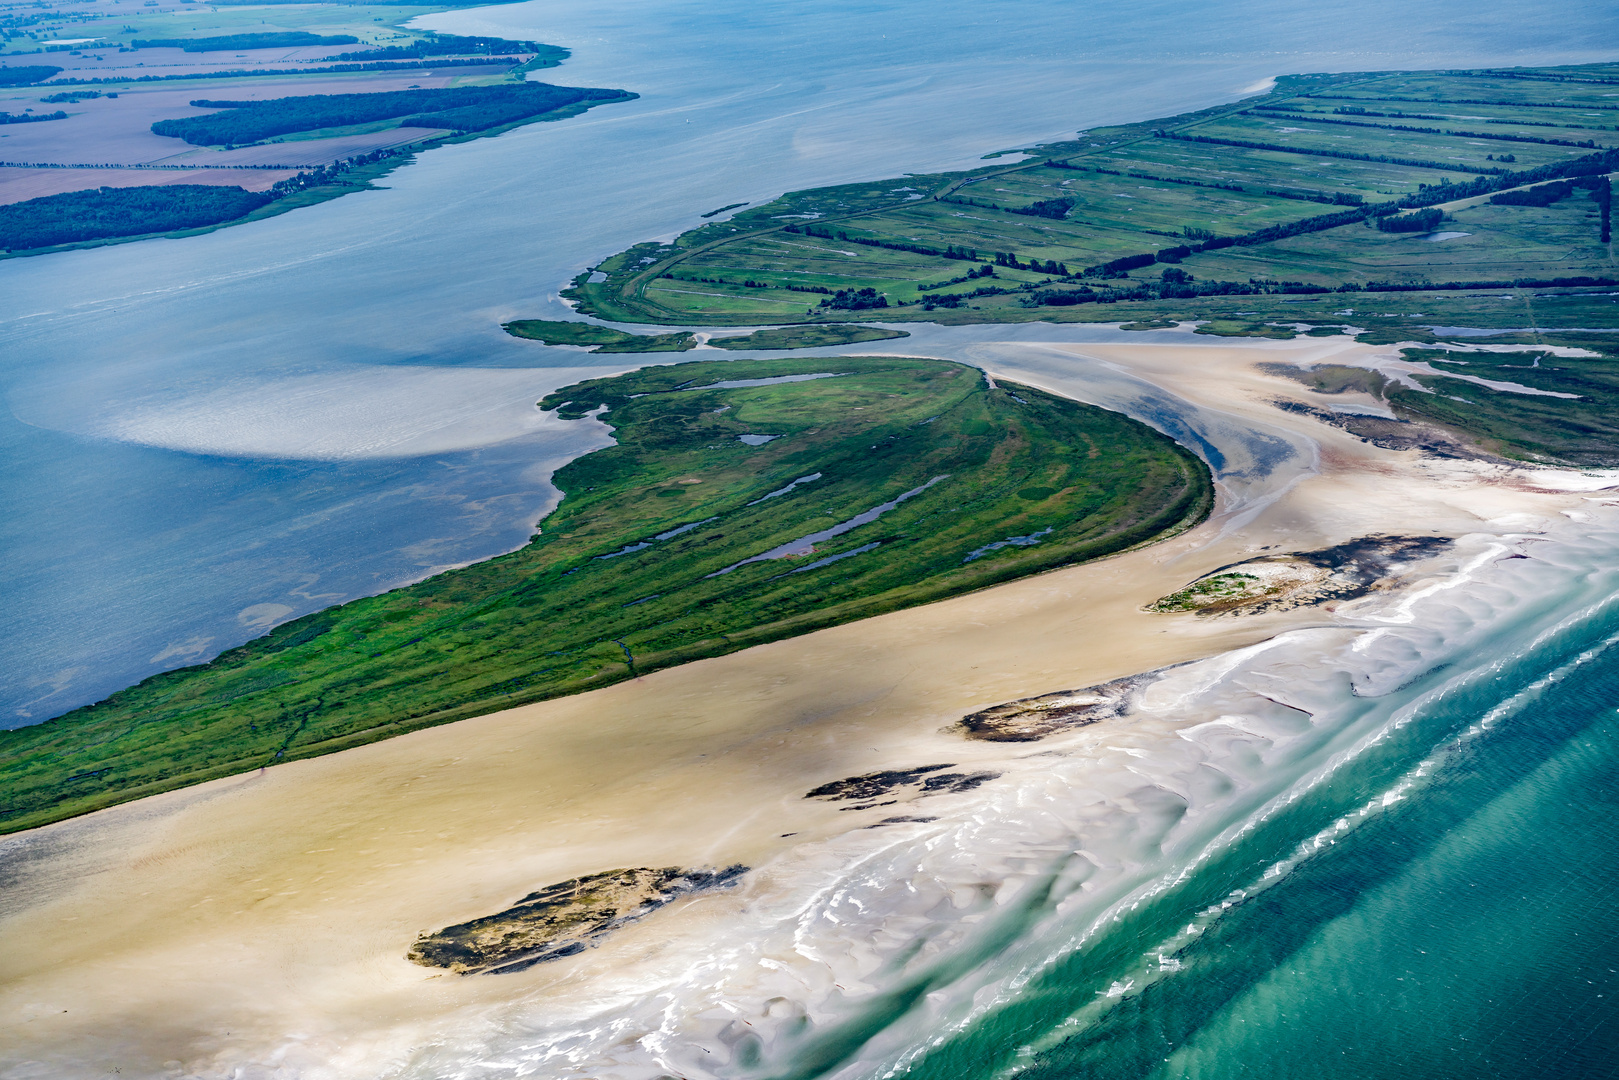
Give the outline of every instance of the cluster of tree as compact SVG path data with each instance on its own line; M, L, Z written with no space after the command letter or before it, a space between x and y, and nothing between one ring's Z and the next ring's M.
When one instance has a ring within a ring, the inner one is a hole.
M729 284L728 280L723 278L697 277L677 277L672 273L666 272L661 275L661 278L684 281L692 283L713 284Z
M1490 200L1491 204L1502 205L1537 207L1547 207L1572 194L1575 187L1573 181L1559 181L1521 190L1503 192L1491 196Z
M69 116L65 111L58 110L52 113L40 114L25 113L21 114L12 114L0 111L0 125L17 124L65 119Z
M405 45L395 45L339 54L330 58L339 61L414 58L419 59L432 56L492 56L510 53L533 53L547 66L553 66L572 55L568 49L529 41L510 40L497 37L467 36L447 34L432 34Z
M1312 156L1393 164L1422 168L1489 175L1500 174L1503 170L1457 163L1379 155L1340 150L1310 148L1245 140L1186 134L1159 129L1153 133L1159 137L1176 140Z
M938 201L959 205L969 206L979 208L997 210L1001 209L998 203L957 195L946 195L938 197Z
M1237 183L1203 181L1184 178L1160 176L1139 171L1127 171L1112 170L1098 167L1090 170L1100 174L1120 176L1188 186L1232 191L1241 193L1246 190Z
M1364 200L1362 195L1341 192L1301 191L1282 189L1265 189L1264 194L1280 198L1336 205L1352 206L1361 205Z
M1052 219L1063 219L1074 206L1074 200L1069 197L1037 201L1024 208L1009 208L1009 212L1016 214Z
M219 51L237 52L258 49L358 44L359 39L351 35L320 35L301 31L238 34L190 39L137 39L130 42L131 48L179 48L192 53Z
M1438 227L1444 216L1443 212L1436 208L1429 208L1406 214L1381 216L1374 219L1376 228L1380 231L1394 233L1419 232L1429 232Z
M942 282L923 284L918 286L919 291L925 292L939 289L984 277L995 277L995 267L988 265L984 265L959 276Z
M420 61L356 63L287 69L254 68L219 71L214 70L160 75L144 75L132 79L119 77L82 79L76 78L54 80L53 85L91 85L142 82L194 80L320 74L336 74L360 72L417 70L425 68L440 69L459 66L488 66L492 61L483 59L448 59L433 61ZM515 65L520 61L517 57L502 57L495 60Z
M1499 161L1509 163L1515 163L1516 159L1514 154L1503 154L1498 157L1492 154L1487 154L1487 160Z
M987 296L1002 295L1026 289L1031 286L1020 286L1017 290L994 286L981 286L968 293L946 294L932 295L924 298L922 304L924 311L930 311L937 307L958 308L964 305L968 300Z
M1461 184L1447 183L1428 187L1414 194L1405 196L1392 205L1396 209L1418 208L1436 203L1488 194L1505 189L1551 180L1604 174L1619 167L1619 150L1610 149L1598 153L1585 155L1566 162L1555 163L1515 172L1506 172L1494 177L1479 177Z
M1158 250L1155 254L1155 261L1161 263L1178 263L1193 253L1191 246L1180 245Z
M119 96L117 92L103 94L101 91L87 90L85 91L71 91L47 95L39 99L44 103L74 103L85 100L100 98L104 96L112 100Z
M312 95L246 102L210 101L208 105L223 110L201 116L158 121L150 128L156 134L180 138L194 145L242 145L284 134L336 126L365 123L402 117L401 126L449 128L458 131L482 130L581 102L623 98L625 91L555 86L543 83L527 82L503 85L336 95Z
M335 183L347 184L339 178L352 169L391 158L411 154L410 148L381 148L363 155L358 155L304 172L300 172L296 176L278 182L271 187L269 193L272 198L279 199L298 192Z
M1412 133L1430 134L1489 140L1533 143L1582 148L1596 148L1594 140L1573 141L1562 139L1502 133L1484 133L1461 130L1379 123L1367 121L1336 119L1298 114L1252 110L1253 115L1313 123L1374 128Z
M976 253L966 254L971 249L950 247L948 252L918 244L884 241L873 238L851 236L840 230L835 233L821 226L785 226L784 231L825 239L831 239L868 246L944 258L976 261Z
M832 295L832 290L822 286L806 286L800 285L788 284L782 287L790 291L795 291L828 295ZM666 274L666 277L671 276Z
M1088 269L1087 273L1095 272L1101 274L1127 274L1130 270L1152 265L1157 261L1155 255L1150 253L1144 253L1135 255L1121 257Z
M1129 300L1184 299L1207 296L1300 294L1307 295L1332 292L1328 287L1293 281L1263 281L1252 278L1249 282L1211 281L1198 282L1186 274L1184 280L1167 278L1158 282L1148 281L1122 287L1095 287L1087 285L1077 289L1042 289L1034 291L1019 301L1021 305L1027 307L1051 306L1056 307L1093 303L1112 303Z
M1391 102L1433 104L1503 106L1526 108L1540 108L1569 109L1569 105L1559 101L1547 102L1513 101L1497 99L1481 99L1449 98L1438 95L1427 97L1400 96L1394 95L1372 98L1361 98L1327 93L1306 95L1314 99L1361 101L1376 104ZM1581 111L1604 110L1619 110L1619 106L1603 104L1583 104L1579 106Z
M44 81L61 72L62 67L45 65L13 66L0 65L0 87L22 86L31 85Z
M994 264L1003 267L1066 277L1069 273L1065 263L1049 260L1032 259L1025 262L1020 262L1015 252L994 252Z
M1498 205L1537 207L1547 207L1569 196L1578 188L1590 190L1599 208L1601 216L1600 242L1607 243L1611 240L1611 206L1612 196L1611 183L1607 175L1586 175L1567 180L1543 184L1523 190L1508 191L1492 195L1490 201Z
M975 248L963 247L958 247L954 245L949 245L942 254L943 258L953 260L978 261L978 254Z
M0 250L23 251L63 244L209 226L239 218L274 199L272 192L249 192L239 187L204 185L169 185L94 189L42 197L0 207Z
M1370 281L1363 285L1348 284L1338 287L1337 292L1393 292L1454 291L1555 288L1608 287L1619 285L1619 279L1606 277L1579 276L1559 278L1520 278L1509 280L1389 282Z
M877 293L871 286L858 289L839 289L831 297L820 301L820 307L837 310L858 310L877 309L889 307L887 297Z
M1619 85L1619 79L1596 76L1573 76L1548 73L1490 69L1472 71L1465 71L1455 73L1471 77L1492 78L1565 83L1579 83L1603 85Z

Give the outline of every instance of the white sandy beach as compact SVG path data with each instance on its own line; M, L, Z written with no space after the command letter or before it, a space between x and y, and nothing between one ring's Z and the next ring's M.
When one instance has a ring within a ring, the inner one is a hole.
M687 927L724 939L726 922L750 904L754 921L769 904L761 885L675 904L620 932L599 949L500 978L456 978L403 960L416 934L495 912L545 884L620 866L777 866L875 820L802 795L815 785L861 773L947 762L998 769L1041 752L1042 744L974 743L947 729L965 714L1000 702L1087 685L1248 647L1292 629L1337 625L1328 609L1211 618L1146 613L1144 606L1219 567L1267 552L1305 551L1376 533L1463 536L1535 533L1594 509L1619 480L1382 450L1322 422L1274 407L1274 398L1345 405L1255 369L1258 362L1364 362L1393 353L1331 338L1288 342L1044 346L997 351L996 376L1085 398L1083 373L1063 376L1063 353L1111 364L1240 427L1271 432L1298 448L1290 464L1225 483L1215 517L1191 532L1140 551L668 671L565 700L536 704L122 806L4 840L0 902L0 1076L388 1076L448 1017L522 998L534 1009L578 1010L684 959L674 940ZM1416 572L1425 581L1456 567L1442 558Z

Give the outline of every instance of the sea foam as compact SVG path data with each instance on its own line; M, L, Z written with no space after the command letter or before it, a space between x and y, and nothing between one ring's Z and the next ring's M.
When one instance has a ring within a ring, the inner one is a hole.
M1136 690L1127 716L1028 743L980 745L955 758L1002 774L979 788L926 800L928 820L861 828L800 845L754 871L736 894L699 899L586 958L560 986L514 988L509 1002L447 1018L433 1032L418 1031L390 1075L400 1077L572 1076L638 1080L660 1077L886 1076L1023 996L1057 965L1077 963L1096 983L1093 1003L1076 1010L1044 1042L1081 1028L1114 1003L1181 969L1176 954L1231 909L1270 887L1365 821L1399 804L1470 737L1523 716L1535 683L1459 731L1423 729L1435 701L1487 687L1500 666L1595 618L1619 597L1619 523L1612 510L1596 509L1591 520L1535 536L1482 534L1462 538L1450 554L1423 565L1404 588L1344 605L1315 628L1292 631L1251 647L1159 672Z

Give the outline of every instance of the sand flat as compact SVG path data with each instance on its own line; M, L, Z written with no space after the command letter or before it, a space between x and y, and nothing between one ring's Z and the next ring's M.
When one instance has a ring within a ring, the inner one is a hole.
M1289 433L1313 448L1311 462L1271 484L1227 485L1220 511L1200 528L1148 549L664 672L577 697L520 708L134 803L13 838L0 932L9 943L0 963L0 1061L117 1062L138 1073L170 1060L201 1071L291 1040L312 1062L361 1064L390 1031L464 1005L555 988L576 994L603 957L584 955L497 979L440 977L401 958L417 933L493 912L548 882L620 866L759 864L797 843L859 826L834 806L801 797L816 784L872 770L982 760L991 752L943 729L966 713L1007 700L1087 685L1237 648L1324 618L1312 608L1236 619L1146 614L1144 606L1211 570L1259 553L1322 547L1375 532L1449 533L1521 530L1583 503L1580 491L1557 491L1514 468L1378 449L1321 422L1274 408L1275 397L1330 402L1254 367L1260 362L1351 358L1376 351L1337 339L1262 344L1057 346L1123 368L1220 415ZM654 949L666 911L625 932L626 948ZM1008 351L1002 374L1062 389L1051 365L1023 372Z

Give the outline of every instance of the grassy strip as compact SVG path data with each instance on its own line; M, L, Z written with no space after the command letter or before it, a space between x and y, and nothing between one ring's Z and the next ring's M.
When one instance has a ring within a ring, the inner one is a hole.
M701 362L654 368L568 387L541 403L573 418L606 404L619 443L570 463L554 479L568 495L527 546L509 555L293 621L207 664L168 673L41 725L0 733L0 831L26 828L199 780L322 753L517 704L582 691L653 670L955 594L1150 541L1201 520L1212 503L1212 484L1201 461L1153 430L1119 415L1019 386L988 387L978 371L942 360L841 358ZM885 514L782 559L757 557L891 503ZM764 445L747 445L739 435L778 435Z
M798 325L758 331L744 336L734 337L710 338L709 344L718 348L733 350L768 350L825 347L908 337L909 332L854 325L839 324L835 325Z
M684 351L694 348L696 343L694 335L688 332L653 335L639 335L583 322L534 320L516 320L502 325L511 336L542 342L547 345L598 346L591 353L634 353Z

